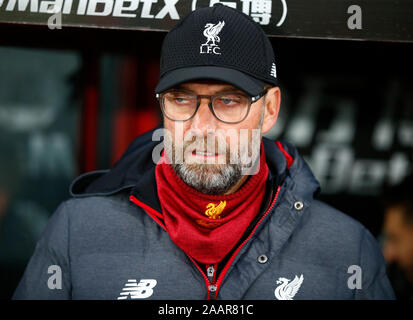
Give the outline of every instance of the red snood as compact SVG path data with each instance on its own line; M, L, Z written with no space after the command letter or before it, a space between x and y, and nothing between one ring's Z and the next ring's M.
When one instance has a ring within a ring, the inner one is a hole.
M266 163L263 145L261 144L260 164L258 173L251 175L243 185L234 193L226 195L210 195L202 193L189 186L176 174L171 165L164 162L164 154L156 166L155 173L157 184L157 189L162 209L163 218L166 229L173 242L189 256L203 264L213 264L218 263L227 255L240 239L260 209L265 193L265 184L268 174L268 168Z

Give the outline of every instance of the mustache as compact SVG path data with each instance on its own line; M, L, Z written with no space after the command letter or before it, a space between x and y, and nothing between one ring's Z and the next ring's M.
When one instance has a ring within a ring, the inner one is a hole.
M228 144L225 137L219 135L213 134L202 135L193 134L189 134L191 135L186 135L184 139L180 141L174 141L174 147L181 147L183 152L185 153L188 151L194 151L209 152L219 154L225 154L230 152L230 144Z
M230 145L226 142L225 138L218 136L206 135L208 136L192 136L190 140L184 140L182 146L184 154L188 151L194 151L209 152L217 154L228 154L230 151Z

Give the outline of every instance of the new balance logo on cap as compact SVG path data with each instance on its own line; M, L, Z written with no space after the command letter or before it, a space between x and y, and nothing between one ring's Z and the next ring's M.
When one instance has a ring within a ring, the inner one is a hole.
M117 299L120 300L125 300L130 296L131 299L144 299L150 297L153 293L153 288L157 285L157 281L153 279L141 279L139 283L134 279L129 279L127 283L124 286L120 295Z
M220 38L218 35L221 31L225 24L224 20L214 25L213 23L207 23L203 32L203 34L207 39L207 41L203 44L201 44L200 49L200 53L202 54L206 53L221 54L220 52L220 48L216 43L216 42L220 43Z
M270 75L274 77L275 78L277 77L276 72L276 67L275 63L272 63L272 66L270 71Z

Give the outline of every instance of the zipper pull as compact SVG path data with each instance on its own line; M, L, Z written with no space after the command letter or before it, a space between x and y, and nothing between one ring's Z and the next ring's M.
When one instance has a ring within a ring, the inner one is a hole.
M216 285L210 285L209 284L208 289L210 293L215 293L217 289Z
M212 285L213 282L213 279L215 271L214 267L212 266L214 265L210 265L207 269L207 274L209 281Z
M211 294L212 293L216 292L217 288L215 284L213 284L214 275L215 273L215 269L213 265L210 265L207 269L207 273L208 279L210 283L209 287L208 285L208 290Z

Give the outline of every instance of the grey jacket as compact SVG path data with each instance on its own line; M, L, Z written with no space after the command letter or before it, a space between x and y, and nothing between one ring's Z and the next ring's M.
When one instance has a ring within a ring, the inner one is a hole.
M173 243L168 234L148 213L161 212L154 175L155 166L151 157L153 148L159 142L152 142L151 131L134 141L113 169L84 174L71 184L72 198L62 203L51 218L14 294L13 299L260 299L394 299L394 294L386 275L384 259L374 238L368 230L355 220L316 199L319 185L305 162L291 144L284 142L278 146L272 141L263 138L267 163L270 170L265 204L259 216L223 263L212 268L198 264Z

